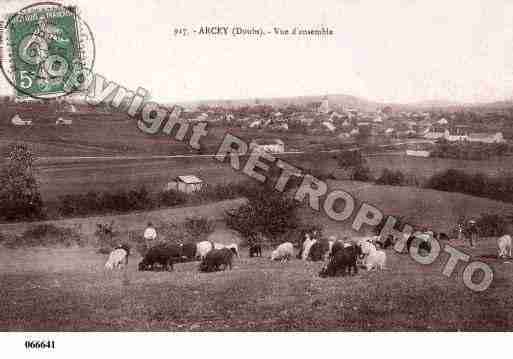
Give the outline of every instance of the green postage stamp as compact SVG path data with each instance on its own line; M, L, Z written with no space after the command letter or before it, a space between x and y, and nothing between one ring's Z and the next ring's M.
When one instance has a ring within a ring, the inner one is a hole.
M92 35L83 29L88 27L80 20L75 7L67 7L55 4L41 3L32 5L8 16L5 21L4 36L6 42L5 46L9 60L8 73L8 79L15 89L17 97L52 98L63 96L79 90L77 76L86 67L90 69L94 60L87 55L91 47ZM5 67L2 66L5 75ZM84 41L84 37L89 41Z

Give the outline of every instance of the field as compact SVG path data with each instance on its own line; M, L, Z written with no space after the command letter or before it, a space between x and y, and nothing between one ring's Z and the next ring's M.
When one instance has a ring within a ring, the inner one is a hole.
M42 195L45 200L53 200L65 194L76 193L85 193L91 190L97 191L136 188L143 185L148 189L154 191L160 190L171 180L178 175L191 174L197 175L208 183L217 184L239 181L247 178L242 172L233 170L228 163L221 163L210 157L198 157L196 158L150 159L76 160L56 160L46 159L37 161L37 178L39 182ZM479 161L457 161L445 159L415 158L394 154L368 157L369 166L374 176L378 177L385 168L399 170L406 174L414 175L420 180L426 179L433 174L452 168L457 168L469 173L481 172L491 176L504 175L513 175L512 161L503 160ZM337 163L332 154L323 153L314 156L310 154L300 155L285 155L281 157L292 164L309 170L327 174L336 172Z
M170 136L162 133L151 135L146 134L139 130L134 119L122 114L104 115L97 114L93 115L72 114L73 124L69 126L55 126L55 118L36 121L33 126L14 126L9 123L10 117L5 114L0 113L0 154L5 152L8 144L12 142L24 142L40 157L65 156L140 155L173 155L198 153L187 145L192 131L190 127L183 142L175 139L175 128ZM227 133L237 136L249 142L256 139L265 139L284 138L287 150L296 149L321 149L330 145L336 145L340 142L330 134L319 134L311 135L299 133L286 133L265 129L254 129L235 127L218 127L210 124L207 128L208 135L201 139L201 146L204 153L215 153Z
M144 185L151 190L159 190L176 175L191 174L199 175L208 183L225 183L242 179L243 175L230 169L227 164L222 164L210 158L142 159L88 159L76 159L71 156L135 156L199 154L187 147L186 142L176 141L173 137L162 135L147 135L138 130L133 120L121 114L73 114L74 123L70 126L55 126L52 118L39 120L32 127L16 127L8 124L14 109L9 109L0 116L0 154L5 155L8 144L15 142L25 142L40 159L36 161L41 191L44 201L53 201L59 196L72 193L83 193L92 190L130 189ZM215 127L210 127L208 136L202 140L202 153L215 153L225 134L229 132L248 141L260 138L281 138L285 140L286 150L315 150L314 154L284 156L290 163L304 168L329 174L335 172L338 166L333 154L319 153L318 149L335 148L342 144L331 135L325 134L307 135L296 133L284 133L267 130ZM457 168L469 172L481 172L492 176L513 174L512 160L508 158L501 158L488 161L460 161L448 159L416 158L395 154L381 154L368 158L370 170L375 177L379 176L385 168L401 170L405 174L414 175L421 181L436 173L451 168Z
M300 208L299 214L302 221L307 222L318 223L323 226L327 235L336 234L354 235L351 226L360 204L364 202L376 206L386 216L390 215L404 218L409 224L421 226L426 225L437 231L449 233L454 229L460 217L470 218L479 216L484 213L489 214L513 214L513 204L457 193L452 193L413 187L404 187L377 185L363 182L349 181L327 181L330 190L341 189L351 194L355 201L355 210L350 218L343 222L335 222L322 213L316 212L308 208ZM179 207L146 212L117 215L65 219L47 221L61 227L69 227L73 228L78 225L82 228L82 233L89 236L94 232L97 223L115 222L117 230L123 235L132 230L143 230L145 223L151 221L157 224L162 224L170 222L181 222L188 216L202 216L218 220L222 219L224 210L241 204L240 200L236 199L193 207ZM12 223L10 224L0 224L0 232L21 234L31 223ZM363 231L370 232L372 227L363 227Z
M194 331L267 330L272 331L413 330L510 330L513 320L510 309L513 305L511 281L513 277L513 261L496 260L495 239L488 239L480 242L476 248L469 248L462 242L453 244L476 260L485 261L493 267L495 277L491 287L483 293L472 292L463 285L461 274L464 266L459 264L450 279L441 274L449 255L443 252L435 263L427 266L416 263L407 255L388 250L388 269L378 272L359 271L358 276L322 279L317 276L323 263L304 262L295 259L285 265L265 258L249 259L245 248L232 271L213 273L198 273L197 262L177 264L174 272L137 272L136 267L140 257L133 254L126 270L107 272L103 267L106 257L91 247L73 248L43 248L9 249L0 246L0 330L37 331L41 330L98 331L133 330ZM513 210L513 205L459 194L404 187L393 187L354 182L330 182L331 188L343 188L360 200L374 204L388 214L406 215L409 220L429 225L438 230L451 227L456 214L502 213ZM196 208L177 209L103 218L107 221L114 218L123 230L141 230L147 220L179 222L190 212L217 219L224 207L213 204ZM351 234L350 221L338 224L307 208L300 211L302 221L320 223L327 234ZM58 226L71 226L79 222L93 227L100 218L56 220ZM228 201L223 206L234 204Z
M420 179L425 179L436 173L442 172L452 168L461 170L467 173L482 173L493 177L498 176L513 176L513 158L509 157L502 157L489 159L484 161L466 160L462 160L439 158L429 158L415 157L403 155L389 155L386 154L369 157L368 161L369 166L372 170L373 174L378 175L386 168L395 170L399 170L405 174L415 175Z
M323 264L296 260L283 264L265 258L249 259L244 252L231 271L212 273L198 273L197 262L177 264L174 272L140 272L136 271L137 257L132 257L127 270L108 272L102 267L107 256L96 254L92 248L70 249L4 250L0 251L0 331L112 331L116 330L211 331L289 331L416 330L510 330L513 323L512 262L488 258L496 251L493 239L479 243L476 249L461 248L475 259L487 260L494 268L495 280L486 292L476 293L465 288L461 279L462 265L458 266L451 279L442 275L441 270L449 255L443 254L434 265L424 266L416 263L406 255L388 251L388 269L378 272L366 272L362 270L356 276L321 279L317 274Z

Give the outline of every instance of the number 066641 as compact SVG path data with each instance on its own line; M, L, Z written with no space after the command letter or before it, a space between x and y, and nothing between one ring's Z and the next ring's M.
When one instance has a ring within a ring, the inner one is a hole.
M27 340L26 342L25 340L25 348L28 349L54 349L55 347L55 342L52 340L43 341L39 340L30 340L32 341Z

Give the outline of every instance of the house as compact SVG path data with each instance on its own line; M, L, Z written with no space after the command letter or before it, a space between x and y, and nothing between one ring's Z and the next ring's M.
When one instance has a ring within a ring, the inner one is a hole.
M389 136L393 134L395 130L393 130L395 129L390 127L385 130L385 135L388 135Z
M165 190L169 191L170 190L181 191L179 192L190 193L195 192L201 190L204 182L199 178L193 175L186 175L182 176L178 176L174 181L170 181L166 186Z
M343 140L349 139L351 137L350 133L346 132L341 132L337 137L338 139Z
M251 142L250 146L250 150L256 147L261 150L273 153L283 153L284 151L284 143L282 140L278 139L273 139L275 140L258 140Z
M55 125L71 125L72 123L72 119L65 119L61 117L59 117L56 121Z
M495 133L470 133L468 136L468 141L472 142L493 143L503 143L506 141L504 140L502 132L499 132Z
M355 136L359 134L359 129L357 128L355 128L350 131L350 135Z
M422 150L406 150L406 154L407 156L424 157L429 157L430 155L430 151Z
M17 114L11 119L11 123L16 126L29 126L33 124L33 121L30 119L23 119Z
M311 126L315 120L312 118L303 118L299 121L301 121L301 123L306 125L307 126Z
M436 140L434 139L447 138L449 135L449 131L447 128L439 126L433 126L424 136L424 138L429 139Z
M249 128L256 128L260 126L261 126L261 120L257 120L253 122L249 125Z
M327 98L324 98L321 102L320 106L318 108L318 112L321 113L329 113L330 109L329 108L329 103Z
M289 127L287 123L280 123L273 126L272 129L282 131L288 131L289 129Z
M322 123L322 124L325 128L326 129L331 132L335 131L336 127L330 122L326 122L328 121Z
M449 129L448 132L444 138L448 141L452 142L457 141L464 141L469 139L468 134L469 136L469 130L467 126L456 126Z

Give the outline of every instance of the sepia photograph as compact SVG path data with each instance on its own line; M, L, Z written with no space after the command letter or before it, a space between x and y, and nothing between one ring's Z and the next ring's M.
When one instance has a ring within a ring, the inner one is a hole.
M22 352L58 352L60 333L155 332L177 335L196 332L195 341L210 333L346 333L344 347L353 339L348 333L415 332L510 332L513 327L513 45L513 2L403 0L288 1L184 0L111 1L83 0L43 2L1 0L0 7L0 325L1 338L17 334ZM301 335L293 345L301 354Z

